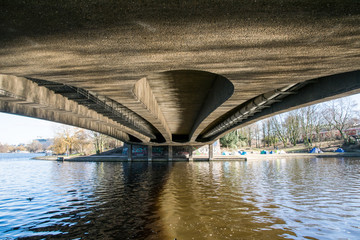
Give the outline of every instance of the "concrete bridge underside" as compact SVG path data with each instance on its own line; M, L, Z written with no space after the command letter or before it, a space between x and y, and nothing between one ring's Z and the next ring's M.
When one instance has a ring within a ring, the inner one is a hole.
M150 145L199 145L212 142L232 130L269 116L303 106L360 92L360 4L357 0L311 1L232 1L206 0L181 2L161 1L62 1L16 1L4 0L1 7L0 29L0 111L45 119L94 130L128 142Z

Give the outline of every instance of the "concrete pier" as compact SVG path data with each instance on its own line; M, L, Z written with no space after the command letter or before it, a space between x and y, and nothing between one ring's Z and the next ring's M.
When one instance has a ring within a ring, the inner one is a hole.
M150 145L147 146L148 156L148 161L151 162L152 160L152 146Z
M119 157L122 159L125 158L129 161L171 161L209 161L221 158L219 140L213 144L195 147L187 145L173 146L174 145L164 146L151 145L125 144L124 147L128 155ZM215 157L215 149L214 145L216 145L217 150L217 154ZM238 156L237 159L244 159ZM105 157L111 157L110 155ZM97 156L100 158L102 156Z

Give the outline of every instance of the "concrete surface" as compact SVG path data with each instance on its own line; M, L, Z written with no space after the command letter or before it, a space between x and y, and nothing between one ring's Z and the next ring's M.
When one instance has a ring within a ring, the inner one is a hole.
M317 102L360 92L359 82L360 50L360 4L358 0L311 1L307 0L292 1L288 0L225 1L221 0L173 1L162 0L118 1L82 0L78 1L54 0L23 1L3 0L1 4L0 25L0 74L3 82L18 78L44 80L84 90L97 98L118 103L130 113L117 121L114 116L103 115L100 110L89 117L91 123L78 123L78 115L70 114L60 117L63 113L55 106L42 107L8 99L9 94L2 93L0 100L1 111L37 117L84 127L105 133L126 141L147 144L176 145L180 144L193 145L210 142L235 128L249 124L255 120L283 111ZM321 86L331 85L329 94L313 94L306 89L313 82ZM281 97L256 108L251 114L239 116L255 106L254 102L262 103L266 96L279 92ZM287 101L288 95L300 99L305 91L310 98L305 101ZM279 107L272 105L280 102L285 103ZM136 122L143 127L140 132ZM129 121L128 126L124 127L124 121ZM342 79L350 80L342 85Z

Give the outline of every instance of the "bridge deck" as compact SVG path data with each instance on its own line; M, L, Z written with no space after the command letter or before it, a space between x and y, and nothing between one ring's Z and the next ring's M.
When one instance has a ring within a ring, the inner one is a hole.
M297 1L284 0L233 1L211 0L189 1L68 1L43 0L37 1L20 1L2 0L0 23L0 80L3 84L1 89L0 111L16 113L61 122L102 132L129 142L152 145L195 145L211 142L232 130L273 114L313 103L359 92L360 38L360 5L358 0L312 1L305 0ZM39 109L39 102L51 102L52 94L31 99L26 103L12 99L6 85L17 78L23 78L38 84L34 91L44 92L41 87L68 99L67 106L82 106L88 108L80 113L63 115L62 106L51 105Z

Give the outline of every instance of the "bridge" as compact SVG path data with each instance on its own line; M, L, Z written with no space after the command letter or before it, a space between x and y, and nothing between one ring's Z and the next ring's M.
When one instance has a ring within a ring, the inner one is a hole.
M238 1L207 0L174 2L165 0L131 1L56 1L52 0L26 1L2 0L0 20L0 111L54 121L97 131L129 143L153 146L193 146L209 144L232 130L276 114L312 104L360 92L360 3L356 0L312 1L285 1L270 0Z

